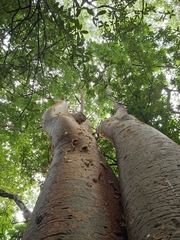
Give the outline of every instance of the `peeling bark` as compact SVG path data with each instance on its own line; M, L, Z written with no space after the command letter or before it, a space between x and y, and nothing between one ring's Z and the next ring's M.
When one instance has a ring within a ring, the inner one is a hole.
M120 179L120 186L125 214L128 235L129 239L134 240L150 239L157 240L180 239L180 147L170 139L155 129L141 122L134 117L126 113L121 107L114 116L106 120L98 127L98 131L112 142L116 149Z
M119 191L119 184L117 179L106 162L101 156L94 138L86 129L86 123L79 125L73 117L67 113L67 107L65 102L59 102L54 108L52 107L46 111L43 117L43 127L51 140L52 145L53 159L48 174L29 223L23 237L24 240L30 240L34 239L38 240L46 239L51 240L56 239L70 240L68 239L79 240L84 239L95 240L105 239L114 240L119 239L126 240L125 228L121 205L121 197Z

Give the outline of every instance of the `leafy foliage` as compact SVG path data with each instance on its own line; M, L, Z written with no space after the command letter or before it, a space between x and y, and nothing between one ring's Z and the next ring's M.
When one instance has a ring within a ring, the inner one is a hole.
M41 117L45 109L54 103L54 99L61 98L67 100L70 104L70 111L76 111L80 109L80 95L79 88L83 87L85 102L85 113L93 125L93 132L102 119L109 117L113 112L113 105L105 90L108 85L112 89L112 96L124 104L130 113L146 123L151 125L163 132L178 143L180 142L179 133L179 120L180 60L179 54L180 44L180 34L178 12L175 3L156 1L145 3L145 1L120 1L116 0L108 1L66 1L59 3L54 0L19 1L15 0L8 1L2 0L0 11L1 15L0 24L1 49L0 54L0 101L1 123L0 141L1 159L0 163L1 175L0 181L1 189L19 194L31 205L32 200L30 194L32 187L38 187L38 173L44 175L51 160L50 147L49 143L41 128ZM0 213L0 233L1 239L19 239L22 226L16 228L14 217L14 203L7 199L0 198L1 215ZM115 154L109 144L99 139L102 153L113 166L116 162Z

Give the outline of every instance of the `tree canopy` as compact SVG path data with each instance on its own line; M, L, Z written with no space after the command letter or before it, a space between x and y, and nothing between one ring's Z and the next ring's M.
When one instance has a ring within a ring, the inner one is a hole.
M18 194L29 207L33 208L35 191L32 189L40 187L41 181L41 176L45 176L51 160L50 144L43 133L41 122L43 112L59 98L68 101L72 111L79 110L84 100L84 112L86 116L93 124L93 133L99 123L113 112L113 104L109 96L106 92L106 87L110 86L112 96L118 101L124 104L129 112L144 122L156 128L176 142L180 144L179 129L180 103L179 99L180 87L180 21L179 17L180 1L176 1L112 0L91 1L81 0L67 1L43 0L14 0L8 1L2 0L0 10L1 15L0 26L1 47L0 52L0 89L1 135L0 139L1 157L0 166L1 172L0 189L6 192ZM14 201L0 196L0 239L19 239L21 231L26 223L19 223L15 214L18 209ZM102 152L111 165L115 165L116 161L113 149L106 141L98 140ZM80 99L82 90L84 99Z

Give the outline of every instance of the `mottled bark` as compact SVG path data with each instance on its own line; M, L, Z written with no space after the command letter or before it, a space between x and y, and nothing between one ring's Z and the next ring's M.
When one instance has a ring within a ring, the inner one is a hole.
M139 121L132 116L125 113L121 114L124 110L119 109L115 116L105 121L99 126L98 131L114 143L117 154L120 179L120 187L122 196L128 234L129 239L134 240L152 239L157 240L180 239L180 146L155 129Z
M125 230L121 206L121 201L118 181L105 161L100 154L95 140L91 134L86 130L86 124L79 125L73 117L64 110L62 105L57 112L55 108L55 110L44 113L44 128L52 143L53 160L48 174L29 223L25 232L23 239L28 240L37 239L35 240L46 239L51 240L56 239L71 240L83 240L87 239L94 240L107 239L111 240L116 239L126 239L124 231Z

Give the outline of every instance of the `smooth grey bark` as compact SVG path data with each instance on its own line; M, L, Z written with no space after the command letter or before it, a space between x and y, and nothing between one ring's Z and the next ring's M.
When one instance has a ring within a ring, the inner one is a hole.
M156 239L160 240L175 239L180 239L180 146L163 134L155 129L141 122L133 116L127 114L121 106L115 115L102 123L98 128L98 132L110 140L115 146L117 155L120 181L120 187L122 196L127 228L128 236L130 240Z
M55 240L59 239L66 240L86 240L102 240L106 239L113 240L123 240L127 239L124 230L124 221L121 206L121 197L119 193L119 185L117 179L106 162L102 157L99 151L95 140L88 130L86 124L78 124L82 118L81 114L75 116L67 113L67 103L60 101L47 110L43 116L43 127L51 141L52 146L53 158L49 171L34 210L23 237L24 240L43 240L41 239Z

